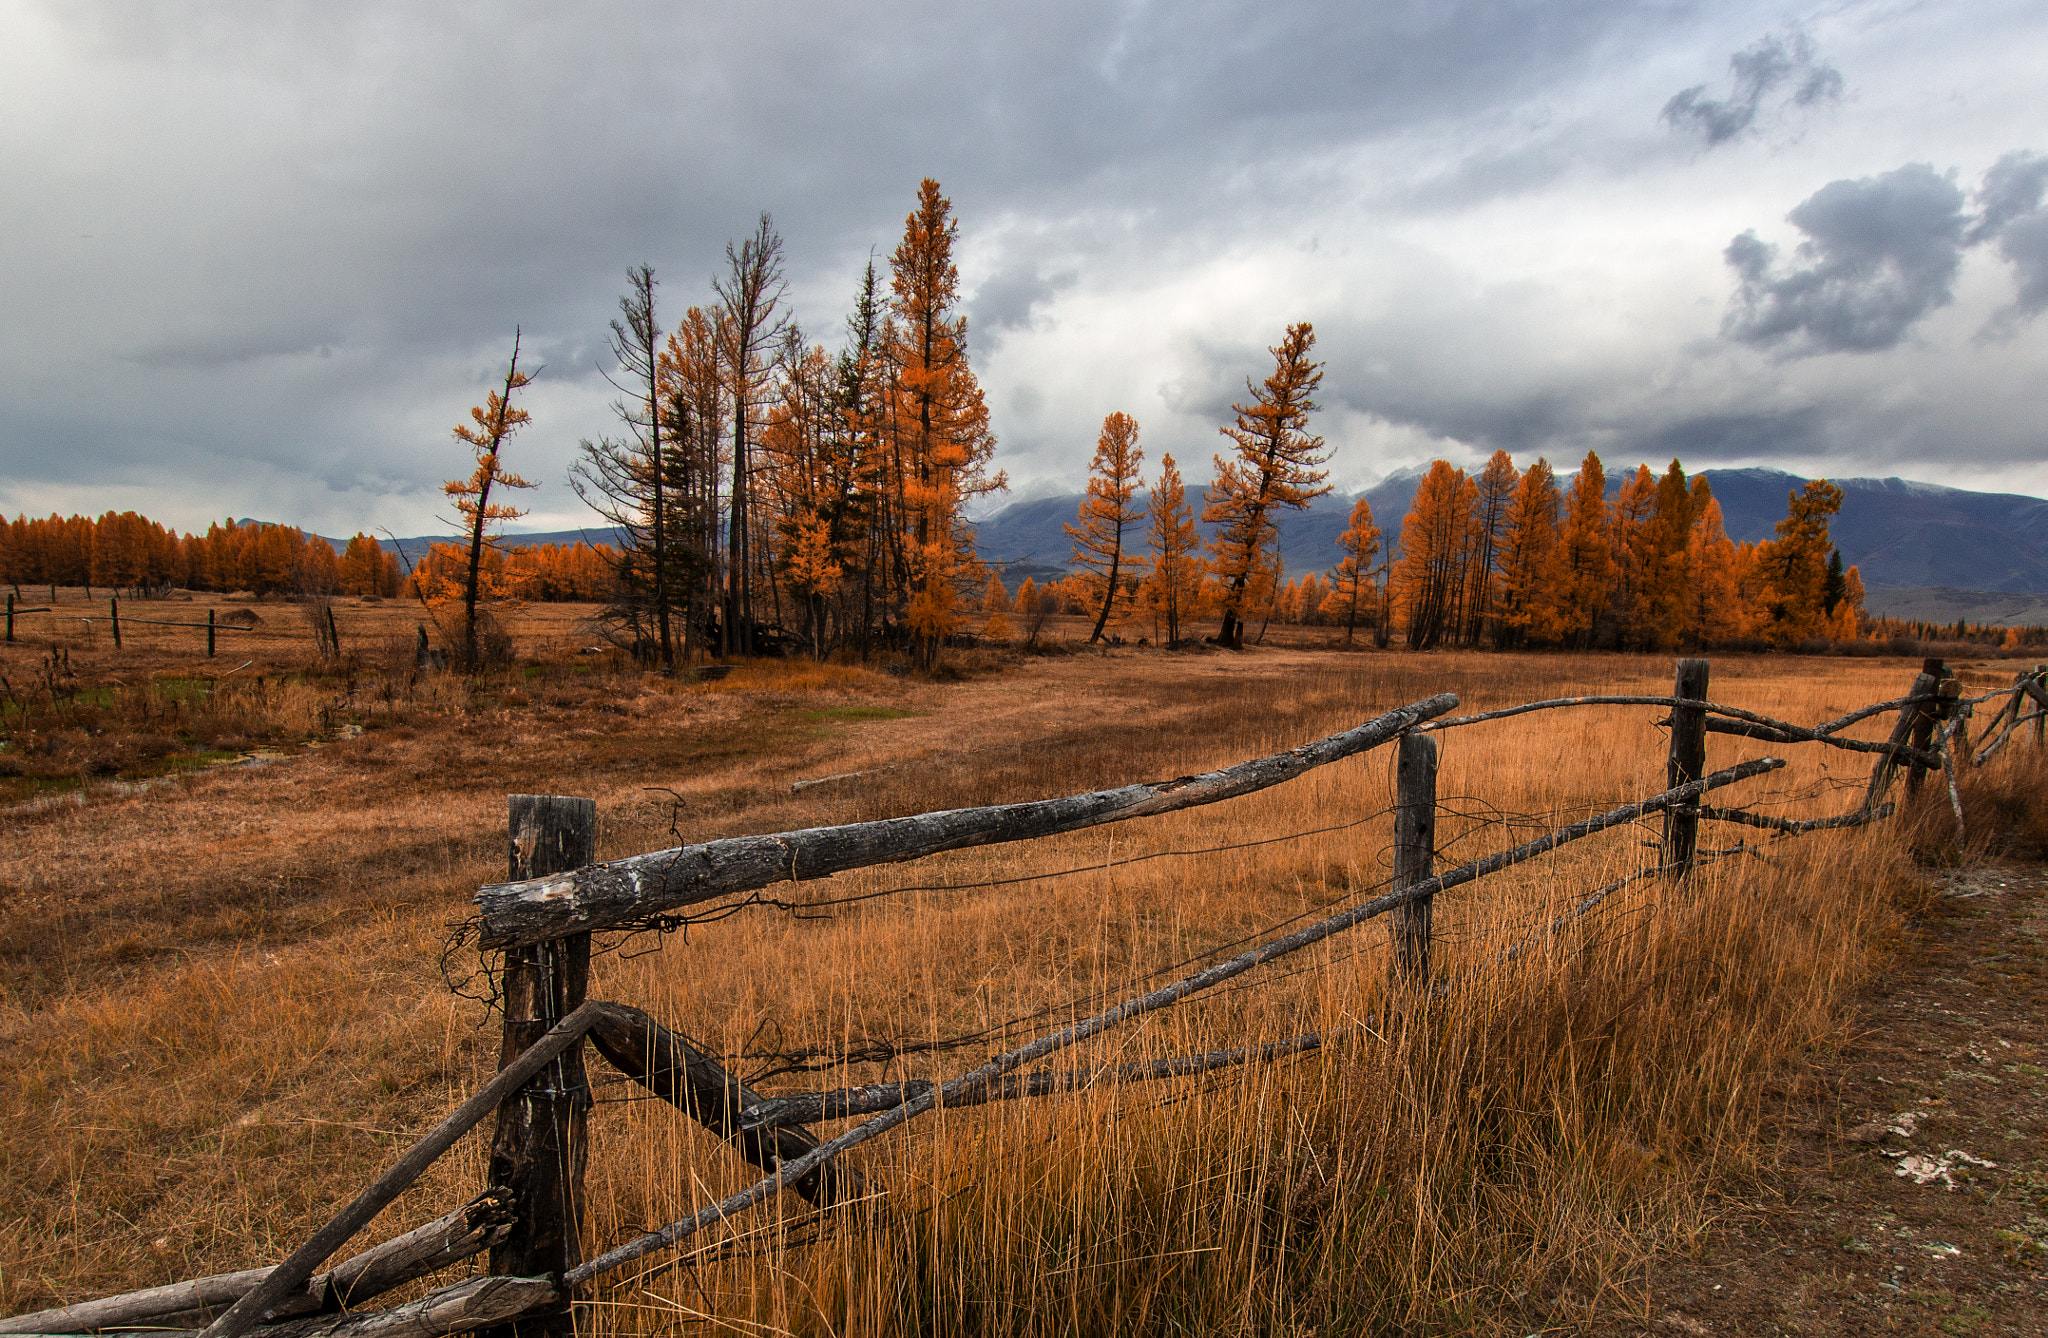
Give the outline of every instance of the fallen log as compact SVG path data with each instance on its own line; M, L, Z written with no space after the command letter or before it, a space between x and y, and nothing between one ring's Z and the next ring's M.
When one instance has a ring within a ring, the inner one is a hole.
M1644 800L1595 816L1367 902L1241 954L997 1056L975 1070L879 1114L777 1169L776 1173L697 1212L621 1244L566 1273L565 1283L578 1285L732 1217L772 1196L786 1179L793 1182L842 1153L935 1108L957 1095L985 1087L1032 1061L1083 1041L1123 1022L1174 1005L1271 960L1294 953L1410 901L1434 895L1539 856L1563 845L1679 804L1692 804L1706 792L1784 767L1783 761L1764 757L1729 768Z
M318 1316L267 1326L258 1331L262 1338L442 1338L449 1334L480 1330L559 1303L560 1291L553 1279L484 1274L473 1277L391 1309ZM150 1336L154 1338L198 1338L201 1330L177 1330Z
M713 1134L732 1144L745 1160L764 1171L773 1171L784 1162L796 1160L817 1146L817 1140L800 1129L746 1124L743 1114L762 1105L763 1099L687 1038L669 1031L642 1010L617 1003L600 1004L589 1035L593 1045L614 1068L686 1113ZM811 1203L824 1207L847 1196L840 1167L828 1164L788 1186Z
M510 1200L501 1190L491 1189L441 1218L378 1245L309 1280L302 1289L283 1298L268 1313L272 1320L356 1306L401 1285L484 1251L507 1233L513 1215ZM45 1334L82 1334L113 1329L190 1327L205 1324L269 1276L271 1268L258 1268L185 1281L0 1320L0 1335Z
M1367 751L1458 705L1455 694L1442 694L1388 712L1355 728L1281 753L1197 776L1132 785L1055 799L938 812L838 826L722 840L645 854L547 877L484 886L478 893L484 948L507 948L586 931L635 925L691 905L784 882L817 879L853 869L905 861L949 850L1031 839L1200 806L1265 789L1327 764Z

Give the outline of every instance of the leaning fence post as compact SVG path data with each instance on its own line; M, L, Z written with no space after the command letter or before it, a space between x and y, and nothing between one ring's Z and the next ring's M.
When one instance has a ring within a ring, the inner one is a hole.
M491 1250L491 1272L502 1275L559 1277L579 1262L589 1093L579 1040L500 1108L487 1182L513 1190L517 1218L509 1237ZM591 938L585 933L506 951L502 981L504 1028L501 1070L583 1001L587 990ZM597 812L593 799L538 795L508 795L511 877L516 880L569 871L597 861ZM573 1328L566 1298L562 1309L484 1331L492 1338L570 1335Z
M1865 812L1874 814L1898 766L1898 755L1892 751L1881 756L1873 769L1863 807ZM1888 742L1893 748L1908 744L1919 719L1920 705L1916 702L1901 709ZM1938 679L1923 671L1915 677L1906 695L1910 698L1932 695L1938 686ZM1937 665L1940 661L1928 661Z
M1666 789L1672 789L1699 779L1705 774L1706 712L1700 707L1676 706L1671 710ZM1695 857L1699 820L1696 806L1678 806L1666 811L1663 858L1665 869L1678 876L1691 872ZM1710 660L1684 658L1677 661L1672 697L1692 701L1704 701L1707 697L1710 675Z
M1398 750L1393 891L1398 891L1433 877L1437 763L1437 747L1433 736L1409 732L1401 736ZM1399 905L1392 913L1391 931L1394 953L1394 972L1397 980L1413 985L1425 985L1429 977L1432 898L1427 896Z
M118 604L118 597L110 597L110 620L114 645L117 649L121 648L122 643Z
M1947 718L1946 703L1920 705L1915 715L1909 740L1910 745L1917 750L1925 751L1931 746L1936 722ZM1930 657L1923 661L1922 676L1930 680L1926 691L1939 694L1947 671L1943 659ZM1928 767L1915 760L1910 766L1907 778L1907 790L1909 794L1917 792L1924 779ZM1916 679L1916 692L1920 682Z

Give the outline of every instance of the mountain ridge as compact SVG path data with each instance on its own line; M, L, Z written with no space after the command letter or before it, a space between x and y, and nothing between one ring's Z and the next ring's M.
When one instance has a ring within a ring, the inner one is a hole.
M1831 480L1845 492L1842 510L1831 522L1830 533L1846 564L1858 566L1867 587L1940 588L2009 595L2048 593L2048 500L2016 494L1986 493L1901 478L1851 477ZM1356 495L1322 497L1307 511L1285 513L1279 521L1281 555L1289 575L1326 570L1337 561L1336 541L1359 494L1367 498L1383 535L1396 539L1424 471L1419 468L1394 474ZM1071 547L1059 525L1074 522L1081 492L1020 501L988 515L977 526L977 546L985 561L1065 568ZM1729 537L1750 542L1771 538L1785 513L1788 494L1803 486L1808 478L1782 470L1749 467L1702 471L1721 506ZM1610 495L1620 487L1619 474L1609 477Z

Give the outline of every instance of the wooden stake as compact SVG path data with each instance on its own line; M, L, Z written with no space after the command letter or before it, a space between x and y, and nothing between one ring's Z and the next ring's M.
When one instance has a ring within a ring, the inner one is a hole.
M207 655L210 659L216 655L216 611L210 607L207 613L206 633Z
M204 1338L242 1338L283 1298L302 1286L321 1263L416 1181L461 1135L506 1101L585 1033L597 1012L588 1005L574 1012L435 1126L346 1207L203 1330Z
M1680 706L1672 708L1667 773L1667 788L1674 788L1696 780L1705 773L1707 716L1700 708ZM1675 808L1666 812L1663 857L1665 868L1675 876L1684 876L1693 868L1697 843L1699 817L1696 810ZM1679 659L1676 667L1673 697L1701 701L1707 700L1711 662L1705 659Z
M110 620L114 645L118 649L122 647L121 629L117 597L110 597Z
M1897 755L1887 752L1874 767L1863 806L1866 811L1875 811L1898 767ZM1905 746L1915 729L1921 707L1918 703L1902 706L1888 743L1894 746ZM1907 695L1909 699L1933 695L1938 685L1938 679L1923 671L1914 679Z
M511 1188L519 1212L511 1234L491 1250L490 1267L495 1275L559 1277L579 1262L589 1091L579 1041L501 1106L487 1174L488 1183ZM501 991L505 1017L501 1068L514 1062L523 1051L584 1002L589 975L590 937L582 932L554 941L512 948L505 957ZM510 877L520 879L563 873L596 862L597 812L594 799L538 795L508 796ZM570 1296L565 1293L561 1305L488 1331L489 1338L571 1334Z
M1931 744L1937 720L1946 719L1946 712L1940 704L1922 704L1915 713L1908 741L1912 747L1924 751ZM1939 694L1946 672L1943 659L1930 657L1923 661L1922 676L1930 680L1928 691ZM1908 768L1907 789L1909 794L1917 793L1928 769L1923 763L1916 761Z
M1393 890L1398 892L1432 878L1434 871L1434 836L1436 797L1437 749L1434 738L1409 732L1401 737L1398 751ZM1412 986L1426 986L1429 974L1432 898L1425 896L1397 905L1390 923L1395 982Z

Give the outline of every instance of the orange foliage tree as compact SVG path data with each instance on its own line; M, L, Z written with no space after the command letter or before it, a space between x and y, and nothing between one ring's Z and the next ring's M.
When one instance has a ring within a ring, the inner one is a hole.
M458 521L467 532L461 591L463 614L461 664L472 670L480 664L476 614L483 592L483 558L493 540L491 526L526 513L506 503L490 500L493 489L528 489L538 486L502 468L501 449L509 435L531 420L527 411L511 407L511 395L531 382L532 374L519 371L520 333L515 330L515 342L502 389L489 392L485 404L471 408L471 423L456 425L452 434L471 448L476 466L467 478L446 481L442 487L456 509Z
M1218 580L1222 619L1217 638L1220 645L1242 646L1248 587L1264 572L1270 581L1269 552L1276 534L1275 516L1281 508L1304 509L1328 491L1324 439L1307 431L1308 416L1319 407L1312 398L1322 379L1322 365L1309 357L1316 340L1310 322L1289 325L1282 343L1269 349L1276 365L1261 385L1247 380L1250 402L1233 404L1234 424L1219 429L1236 447L1233 457L1215 456L1216 476L1205 497L1204 521L1220 527L1211 544L1212 568Z
M1372 575L1373 565L1379 553L1381 536L1367 499L1361 495L1354 503L1347 528L1338 536L1337 545L1343 554L1334 570L1332 598L1344 609L1346 646L1351 645L1361 609L1369 608L1376 615L1378 611L1379 595Z
M1145 584L1146 598L1156 617L1165 622L1167 645L1180 642L1182 620L1195 616L1201 599L1202 574L1198 553L1200 540L1182 478L1172 455L1162 456L1160 476L1148 498L1150 571Z
M1126 552L1126 536L1144 518L1145 510L1134 501L1143 454L1137 443L1138 425L1130 416L1120 411L1105 416L1075 525L1062 526L1073 543L1072 563L1081 568L1097 611L1089 643L1099 642L1114 610L1130 602L1136 584L1125 573L1142 573L1142 556Z
M1432 649L1454 633L1460 624L1459 607L1474 545L1476 486L1463 472L1438 459L1425 474L1402 526L1401 553L1390 576L1392 598L1400 611L1407 644L1414 649Z

